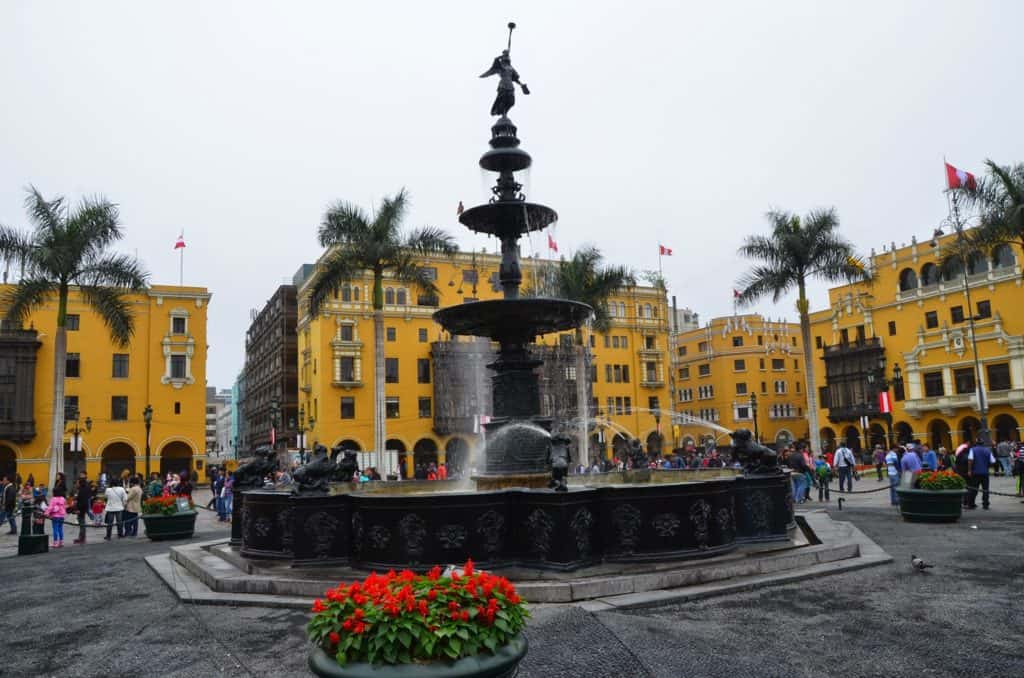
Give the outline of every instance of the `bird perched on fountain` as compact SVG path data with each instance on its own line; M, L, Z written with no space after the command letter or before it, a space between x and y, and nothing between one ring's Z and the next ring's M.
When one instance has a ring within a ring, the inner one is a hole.
M927 562L913 554L911 556L911 564L914 570L920 572L924 572L928 569L934 567L934 565Z

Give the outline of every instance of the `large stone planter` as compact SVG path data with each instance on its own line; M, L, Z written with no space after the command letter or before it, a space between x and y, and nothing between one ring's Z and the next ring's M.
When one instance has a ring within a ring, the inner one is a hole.
M486 652L452 662L446 661L394 665L384 664L350 663L343 667L331 656L318 647L314 647L310 653L308 661L309 668L318 676L334 678L511 678L516 675L519 664L526 654L528 647L525 635L519 634L493 654Z
M900 512L905 520L917 522L954 522L960 519L962 512L962 501L966 490L931 490L912 488L898 488L897 492L900 502Z
M154 514L141 514L145 527L145 533L148 538L156 541L189 538L194 534L195 523L197 515L197 511L185 511L170 515Z

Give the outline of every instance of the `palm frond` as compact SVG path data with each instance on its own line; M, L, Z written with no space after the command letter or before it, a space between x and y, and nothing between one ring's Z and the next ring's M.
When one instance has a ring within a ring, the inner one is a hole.
M458 250L456 242L452 236L442 229L429 227L422 227L411 232L405 240L402 247L423 254L442 254L448 256L454 255Z
M741 289L740 295L736 300L737 306L749 306L767 296L771 296L774 303L778 303L781 298L793 288L798 285L798 279L792 271L783 270L770 265L757 265L738 279L737 284Z
M328 247L335 245L347 245L357 242L366 237L370 229L368 214L359 206L351 203L339 201L330 206L325 214L318 232L318 240L321 246Z
M0 303L5 309L5 320L10 326L21 327L28 316L33 310L45 304L52 294L57 291L57 287L52 281L42 278L22 278L18 284L10 287L0 299Z
M14 263L22 265L28 262L32 255L33 246L32 239L26 234L14 229L0 225L0 259L10 263Z
M382 199L380 207L374 215L370 230L373 232L375 241L397 241L400 227L408 209L409 195L405 188L401 188L394 196Z
M47 231L54 233L62 230L62 212L64 208L64 198L59 196L48 202L34 186L30 185L27 190L28 194L25 201L25 205L30 220L38 231Z
M101 318L108 329L111 339L120 346L124 347L128 345L134 333L134 315L129 301L120 291L112 287L85 285L78 288L83 299Z
M325 305L329 300L340 288L343 283L352 281L364 270L359 259L351 249L343 248L338 248L323 262L322 267L316 273L310 289L308 300L308 311L311 317L319 316Z
M101 196L83 198L78 206L69 216L66 226L69 233L75 233L79 242L79 248L83 256L101 252L121 238L123 234L119 222L119 207Z
M95 286L107 286L135 291L142 291L147 287L149 275L135 258L122 254L109 254L87 264L77 272L76 280L79 284Z
M396 280L402 281L417 287L423 291L435 295L439 292L430 271L417 263L417 259L411 251L407 251L398 255L391 263L390 267Z

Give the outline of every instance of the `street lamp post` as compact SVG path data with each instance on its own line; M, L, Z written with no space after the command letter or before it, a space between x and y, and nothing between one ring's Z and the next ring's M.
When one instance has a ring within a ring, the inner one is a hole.
M80 448L80 435L83 430L79 425L79 419L80 413L77 407L72 410L70 419L74 422L70 432L72 433L73 438L72 447L72 451L77 452L81 451ZM85 417L85 431L87 432L91 431L92 421L91 417Z
M151 448L151 431L153 412L152 404L147 404L143 411L143 417L146 431L145 446L145 474L146 482L148 482L151 474L150 462Z
M756 395L755 393L751 393L750 398L750 404L753 420L755 441L760 442L758 423L758 405Z
M885 370L886 360L884 355L879 355L877 365L867 370L868 391L878 398L880 393L889 391L890 381L885 378ZM894 444L892 411L881 413L887 425L887 439L890 449ZM893 384L900 378L899 365L894 365ZM865 428L865 449L872 447ZM865 411L870 410L870 404L865 404ZM877 384L877 390L870 388Z

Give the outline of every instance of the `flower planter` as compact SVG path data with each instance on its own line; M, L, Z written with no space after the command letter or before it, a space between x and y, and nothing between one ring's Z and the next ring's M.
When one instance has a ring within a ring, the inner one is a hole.
M954 522L960 519L962 512L962 502L966 490L930 490L911 488L898 488L897 492L900 502L900 512L905 520L916 522Z
M145 533L148 538L154 541L189 538L194 534L195 523L197 515L196 511L185 511L169 515L155 514L144 514L140 516L145 525Z
M463 658L453 662L441 661L405 664L383 664L349 663L341 667L334 658L318 647L314 647L310 653L308 661L309 668L318 676L334 678L511 678L516 675L519 664L526 654L528 646L525 636L519 633L507 645L500 647L493 655L486 652Z

